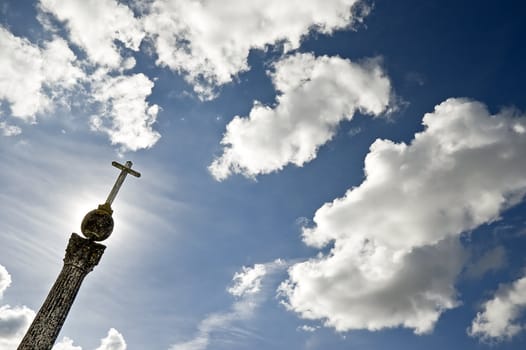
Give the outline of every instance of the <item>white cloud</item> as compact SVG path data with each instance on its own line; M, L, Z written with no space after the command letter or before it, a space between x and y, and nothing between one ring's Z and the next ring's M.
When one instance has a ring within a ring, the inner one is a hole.
M4 266L0 265L0 298L2 298L3 294L3 293L11 283L11 277L7 270L6 270Z
M8 124L5 122L0 122L0 129L3 135L6 136L14 136L19 135L22 131L20 127L13 125Z
M303 325L297 328L297 329L302 331L311 333L316 331L317 329L317 327L315 327L307 325Z
M33 311L25 306L20 306L12 307L8 305L2 305L0 308L0 348L7 350L14 350L19 344L35 315ZM11 281L10 275L4 266L0 265L0 299L2 296L4 291L10 285Z
M70 88L77 84L79 80L85 77L85 75L81 68L75 65L77 58L73 52L69 47L66 41L61 38L55 37L53 40L44 42L44 46L42 52L42 65L41 69L44 77L44 83L49 84L57 84L62 87Z
M279 93L277 97L277 105L273 108L256 103L247 118L235 117L229 124L221 142L224 147L224 153L212 163L209 169L216 179L223 180L233 173L241 173L249 178L279 170L290 163L301 166L315 158L319 147L327 142L334 136L338 124L344 120L351 120L357 111L365 114L376 115L386 111L390 102L391 88L390 82L376 60L355 63L338 57L315 57L311 54L297 54L275 63L275 71L272 75L273 82Z
M66 2L57 0L40 0L40 7L42 11L52 14L59 20L64 22L69 31L71 41L83 48L91 62L113 69L117 68L123 63L122 50L117 47L116 40L129 49L137 51L144 36L140 21L134 17L133 12L126 6L114 0L71 0Z
M492 299L484 303L482 312L477 313L476 317L473 321L471 326L468 330L468 334L473 337L478 337L485 341L493 341L509 340L520 332L524 330L524 324L519 324L518 319L526 308L526 277L522 277L511 284L501 286Z
M92 85L94 101L102 103L101 114L92 116L90 121L93 129L104 132L109 135L112 144L120 144L124 150L135 151L139 149L152 147L160 139L160 134L151 128L156 120L159 108L156 104L151 105L145 100L151 93L154 83L143 74L113 76L102 74L99 78L95 78Z
M18 346L35 315L34 311L24 306L18 307L12 307L8 305L0 306L0 349L13 350Z
M347 27L367 14L367 7L358 0L343 0L296 2L266 1L247 2L232 0L227 5L209 1L151 1L148 5L136 6L136 11L145 14L139 19L127 5L114 0L74 0L64 3L57 0L40 0L38 17L46 30L57 35L61 32L51 19L56 19L64 25L70 41L85 52L87 58L81 61L85 68L95 69L95 74L84 80L86 73L79 68L77 59L64 40L57 37L39 47L0 28L0 98L7 101L13 116L35 123L37 113L51 112L58 102L67 103L64 92L75 85L81 80L87 84L86 91L94 93L93 99L103 104L104 110L101 115L92 118L92 127L109 135L111 142L122 146L122 150L136 150L153 146L161 135L152 129L159 109L158 105L150 105L144 100L150 95L153 84L144 74L114 76L116 72L121 72L136 66L132 51L138 51L142 40L148 35L153 39L158 56L158 63L185 73L187 78L201 95L211 97L212 88L230 81L239 71L248 70L247 59L250 49L284 41L289 48L297 48L303 36L311 30L324 33ZM3 123L1 130L4 135L16 135L21 128ZM112 88L120 89L113 94Z
M15 36L4 28L0 26L0 100L5 99L10 107L12 115L29 122L34 122L37 114L52 110L53 106L52 101L61 90L72 88L78 80L84 78L84 73L76 64L76 57L63 39L59 38L44 42L42 47L33 44L26 39ZM44 91L46 87L48 91Z
M349 189L344 196L324 205L316 211L313 221L316 226L302 230L305 244L319 248L334 244L329 253L292 266L289 270L289 278L280 288L289 308L307 319L323 319L326 325L341 331L356 329L378 330L387 327L405 326L419 333L430 332L442 312L458 305L454 283L464 261L464 252L458 238L461 233L498 219L500 212L522 200L526 190L526 135L520 132L526 125L526 118L504 112L491 116L483 104L465 99L449 99L435 107L434 112L425 115L423 121L426 129L416 135L411 144L397 143L387 140L376 140L365 160L365 179L360 186Z
M64 337L64 338L53 346L52 350L82 350L82 347L78 346L76 346L73 344L73 340L67 337Z
M211 334L218 332L225 332L236 333L241 336L246 336L248 331L235 326L237 322L249 320L261 303L265 300L266 296L262 288L262 284L265 278L267 283L270 276L284 270L287 265L283 260L278 259L264 264L256 264L252 267L243 267L241 272L235 273L233 280L234 284L228 289L229 293L237 298L228 311L213 313L209 315L199 323L198 331L194 338L188 341L178 343L171 346L169 350L203 350L207 348L211 341Z
M76 91L82 94L87 92L92 94L83 96L86 101L100 105L99 114L91 118L92 129L108 134L112 143L121 145L123 150L135 150L152 147L160 137L159 133L152 128L158 115L159 107L146 101L152 90L154 83L142 73L131 75L117 75L105 68L100 68L88 76L81 69L74 54L63 39L58 38L45 42L41 48L22 38L17 37L8 31L0 27L0 100L5 99L10 107L12 115L34 123L38 113L51 112L57 104L69 105L68 92L81 82L85 84L86 90ZM0 130L6 137L20 134L20 128L3 121L0 124ZM123 61L123 67L131 68L136 62L130 57Z
M247 57L251 49L264 49L266 45L284 42L289 50L299 47L301 39L311 31L330 34L335 30L348 27L355 21L360 21L368 12L368 8L359 0L296 0L292 1L270 0L230 0L218 2L213 0L177 0L173 1L159 0L153 2L144 21L145 29L149 35L153 37L159 65L167 66L176 71L186 73L186 79L195 86L195 91L203 98L211 98L213 94L213 87L230 82L239 72L248 70Z
M125 341L121 333L119 333L116 329L112 328L109 331L107 336L101 340L101 345L95 350L126 350L127 346Z
M150 105L146 100L151 93L154 84L145 74L122 75L123 71L133 68L136 63L135 58L129 55L123 47L137 52L145 34L140 20L136 18L129 7L114 0L75 0L64 3L56 0L40 0L40 19L48 30L52 29L44 14L50 14L64 23L68 31L70 40L85 51L88 60L97 68L88 78L90 96L85 97L92 102L99 103L101 107L97 114L90 118L91 127L108 135L112 144L121 145L121 151L133 151L152 147L161 136L152 128L160 108L156 105Z
M16 37L4 28L0 28L0 98L5 99L10 105L13 115L22 118L29 120L34 120L34 116L39 110L44 110L49 103L48 99L41 90L42 84L41 63L42 59L40 49L25 39ZM33 96L33 98L27 98L27 96Z
M267 272L264 264L256 264L251 268L243 266L241 272L237 272L233 277L234 285L229 288L228 291L231 294L235 296L242 296L246 294L253 294L259 292L261 287L261 281Z
M94 350L127 350L127 345L122 334L112 327L108 332L107 336L101 340L101 345ZM52 350L82 350L82 347L73 344L73 340L67 337L65 337L53 346Z

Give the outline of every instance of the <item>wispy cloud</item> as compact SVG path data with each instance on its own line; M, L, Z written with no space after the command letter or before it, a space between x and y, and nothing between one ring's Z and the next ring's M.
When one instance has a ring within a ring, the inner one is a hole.
M3 135L6 136L14 136L18 135L22 132L21 128L15 125L11 125L6 123L7 122L0 122L0 129Z
M269 291L274 290L270 288L272 276L285 270L288 264L279 259L277 260L263 264L256 264L251 267L243 267L241 271L235 274L233 278L233 285L228 288L228 292L233 295L236 299L227 311L213 313L209 315L199 323L197 334L190 340L172 345L169 350L201 350L206 349L211 342L212 334L221 333L230 338L234 334L241 337L254 336L249 332L238 325L239 322L247 320L253 317L257 309L264 301L268 296Z
M497 246L485 252L474 261L468 264L466 268L465 274L467 278L475 279L479 278L489 272L494 272L504 268L507 262L507 258L506 251L503 246Z

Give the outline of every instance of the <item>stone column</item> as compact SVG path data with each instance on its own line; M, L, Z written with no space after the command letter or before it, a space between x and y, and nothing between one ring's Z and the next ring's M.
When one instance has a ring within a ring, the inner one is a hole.
M87 274L98 264L106 247L103 245L81 237L74 232L70 238L66 251L63 267L47 298L37 314L31 325L18 348L18 350L50 350L53 346L82 283Z

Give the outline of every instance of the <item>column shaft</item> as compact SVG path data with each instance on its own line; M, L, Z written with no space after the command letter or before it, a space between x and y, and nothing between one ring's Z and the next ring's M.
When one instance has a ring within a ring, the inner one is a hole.
M61 271L43 304L32 323L17 350L50 350L54 344L59 333L78 292L82 282L87 274L97 265L104 251L105 246L83 238L74 233L70 237L64 260L64 265Z

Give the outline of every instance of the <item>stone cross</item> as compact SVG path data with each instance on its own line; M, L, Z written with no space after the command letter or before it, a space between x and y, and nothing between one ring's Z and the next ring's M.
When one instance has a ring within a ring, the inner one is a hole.
M136 177L140 177L142 175L136 171L131 169L132 163L131 161L128 161L123 165L113 160L112 165L121 170L121 172L118 177L115 183L106 200L106 202L110 207L117 194L127 175L130 174Z

